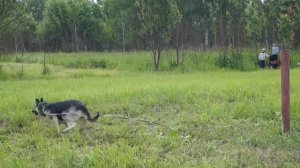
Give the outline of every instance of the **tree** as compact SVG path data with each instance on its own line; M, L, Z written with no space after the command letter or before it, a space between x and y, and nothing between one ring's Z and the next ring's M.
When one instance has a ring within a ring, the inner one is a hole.
M126 39L130 37L128 34L130 29L130 22L129 17L134 0L126 0L128 1L120 0L108 0L106 1L105 2L104 8L105 14L105 27L108 34L110 35L108 40L110 43L110 45L114 45L118 48L122 49L122 51L125 51L127 46L129 47L130 43L126 44ZM135 34L131 32L131 36ZM114 47L110 46L108 46L112 49Z
M294 48L298 48L299 50L300 46L300 3L295 3L295 2L294 0L293 2L294 4L289 5L292 7L291 19L295 22L294 33Z
M68 52L73 51L88 50L98 50L102 48L102 44L103 32L103 10L100 4L96 3L92 1L84 0L72 1L54 0L52 1L48 1L45 8L44 17L43 21L39 24L38 29L39 40L43 45L45 49L46 45L49 48L46 50L60 50Z
M161 52L167 43L170 39L171 35L171 31L180 20L181 19L181 15L179 12L177 4L174 0L168 0L164 1L158 0L137 0L137 3L140 3L142 8L141 10L144 16L140 18L143 24L141 28L143 32L148 35L153 54L153 61L155 69L158 70L160 64Z
M177 64L183 64L182 52L185 48L201 50L216 47L225 49L231 47L238 49L245 46L250 47L268 47L273 42L278 41L295 48L300 48L300 2L295 0L267 0L263 3L259 0L247 0L243 1L227 0L113 0L0 0L0 52L12 52L17 51L24 47L28 51L48 50L69 52L86 51L121 50L147 50L151 48L153 52L153 61L155 69L158 69L162 50L166 47L173 47L177 52Z
M299 18L300 20L300 15L298 12L298 10L300 6L299 2L297 3L294 1L284 1L281 6L282 11L280 15L278 35L283 45L283 47L287 47L292 48L290 47L295 47L299 46L300 30L300 25Z
M6 51L13 51L18 52L19 48L20 45L21 47L23 52L27 48L29 48L34 41L33 33L35 32L36 24L32 15L26 8L22 2L14 2L9 4L3 13L0 24L0 30L1 28L0 37L0 43ZM2 42L1 40L5 41L6 42Z
M253 2L248 4L246 8L246 15L245 17L246 23L245 29L247 41L248 44L254 44L256 49L258 48L257 43L263 41L263 37L264 25L264 17L261 17L263 14L262 8L260 7L262 2L254 1Z
M229 34L229 36L230 42L235 49L240 50L240 49L243 45L244 39L244 32L245 32L243 28L245 24L245 19L244 19L246 14L244 9L245 9L247 5L247 1L240 1L230 0L229 3L230 8L228 10L230 15L229 24L230 29Z

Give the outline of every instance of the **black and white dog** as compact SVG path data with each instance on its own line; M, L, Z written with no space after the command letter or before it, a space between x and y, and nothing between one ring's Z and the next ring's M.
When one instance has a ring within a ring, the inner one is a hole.
M68 100L60 102L48 103L43 100L43 98L34 100L36 101L36 106L34 110L31 111L36 115L40 115L42 116L51 118L55 122L58 132L60 132L60 131L59 123L63 123L68 127L62 131L65 132L75 127L79 119L83 118L87 121L94 122L99 118L99 113L94 117L92 119L87 109L84 104L77 100Z

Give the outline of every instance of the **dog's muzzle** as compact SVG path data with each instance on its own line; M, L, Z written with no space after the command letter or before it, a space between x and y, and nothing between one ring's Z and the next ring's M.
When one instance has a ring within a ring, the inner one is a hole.
M36 110L32 110L32 113L36 114L34 115L39 115L39 114Z

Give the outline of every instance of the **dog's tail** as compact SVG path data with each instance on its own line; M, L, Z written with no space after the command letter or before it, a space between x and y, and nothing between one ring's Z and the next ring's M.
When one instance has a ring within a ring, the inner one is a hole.
M100 114L98 112L97 115L95 117L91 118L91 116L88 112L87 114L87 118L90 122L94 122L97 121L98 117L99 119Z
M95 122L99 117L100 115L98 111L97 115L92 118L89 112L86 108L86 107L83 106L82 108L83 112L86 116L85 115L85 119L91 122Z
M87 118L88 121L93 122L94 122L99 118L100 114L98 112L97 115L92 118L91 117L89 113L90 112L86 112Z

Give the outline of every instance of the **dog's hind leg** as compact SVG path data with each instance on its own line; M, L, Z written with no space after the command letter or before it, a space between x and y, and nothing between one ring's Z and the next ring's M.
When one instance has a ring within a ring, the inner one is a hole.
M53 120L56 126L58 133L60 133L60 129L58 119L55 115L53 118Z
M67 122L68 128L64 129L63 132L67 132L68 131L76 126L76 123L74 122L69 122L68 124Z
M81 123L80 121L80 131L82 131L89 128L88 125L88 121L84 116L81 121L80 119Z

